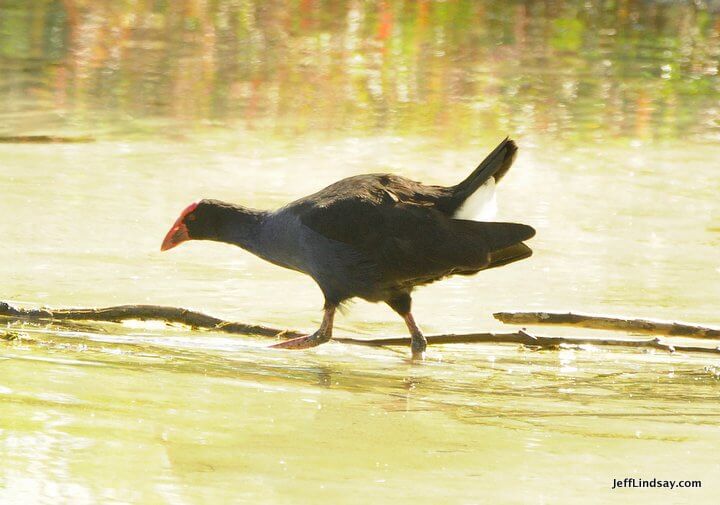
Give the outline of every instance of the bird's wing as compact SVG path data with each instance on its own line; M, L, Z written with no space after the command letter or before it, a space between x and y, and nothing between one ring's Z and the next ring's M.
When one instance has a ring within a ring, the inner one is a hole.
M508 170L514 159L517 147L511 139L505 139L465 180L454 186L448 187L433 185L427 185L393 174L369 174L345 178L315 193L290 204L295 210L315 205L323 207L347 200L355 200L382 205L404 204L408 206L433 208L449 218L460 218L487 219L493 217L495 204L494 195L495 184Z
M438 204L451 196L450 189L439 186L427 185L393 174L384 174L378 173L361 175L349 177L336 182L317 192L294 202L288 206L294 209L305 208L309 206L326 207L339 202L352 201L370 203L380 205L391 206L400 203L415 206L438 208Z
M376 265L384 279L394 282L432 280L458 271L479 270L489 265L491 253L520 242L534 235L534 230L528 226L511 223L486 223L452 219L432 207L405 203L400 200L380 201L364 193L324 200L318 200L296 208L295 212L305 226L330 239L348 245Z

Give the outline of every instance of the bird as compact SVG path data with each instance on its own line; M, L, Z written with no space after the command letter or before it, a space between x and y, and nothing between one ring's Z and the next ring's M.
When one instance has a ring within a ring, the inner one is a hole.
M398 175L383 173L352 176L338 181L313 194L294 201L276 210L258 210L214 199L202 199L186 207L167 233L161 245L161 251L166 251L190 240L218 241L237 246L273 264L309 275L318 285L324 297L322 322L314 333L280 342L270 347L289 349L308 349L331 340L336 310L347 300L359 298L372 302L384 302L403 319L410 333L412 358L424 359L427 343L411 312L412 293L415 288L455 275L471 275L480 271L502 266L530 257L533 250L523 242L535 236L535 229L527 224L491 221L495 203L495 187L513 164L518 148L513 140L506 138L464 180L453 186L426 185Z

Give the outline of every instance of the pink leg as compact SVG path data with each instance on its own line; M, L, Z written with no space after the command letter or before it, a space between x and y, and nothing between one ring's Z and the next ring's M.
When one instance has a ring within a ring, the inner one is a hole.
M330 340L332 334L335 306L325 308L324 316L319 329L314 333L310 335L291 339L270 346L271 348L294 349L304 349L317 346Z
M427 345L427 341L417 325L411 313L409 312L402 316L411 335L411 343L412 359L424 359Z

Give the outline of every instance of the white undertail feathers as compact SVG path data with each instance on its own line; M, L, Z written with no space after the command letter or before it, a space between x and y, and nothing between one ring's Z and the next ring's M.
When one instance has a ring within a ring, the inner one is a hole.
M480 221L494 221L497 211L497 202L495 192L495 178L491 177L472 194L467 198L458 210L454 213L453 218Z

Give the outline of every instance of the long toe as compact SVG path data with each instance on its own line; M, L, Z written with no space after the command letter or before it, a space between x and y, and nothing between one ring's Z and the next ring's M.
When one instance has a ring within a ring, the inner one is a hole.
M412 360L415 361L421 361L425 360L425 350L420 350L412 349Z
M420 335L418 336L413 336L411 344L412 360L425 360L425 353L427 346L427 342L425 338Z
M305 349L314 347L320 345L326 341L320 338L318 338L315 334L307 336L299 337L287 340L270 346L271 348L290 349Z

